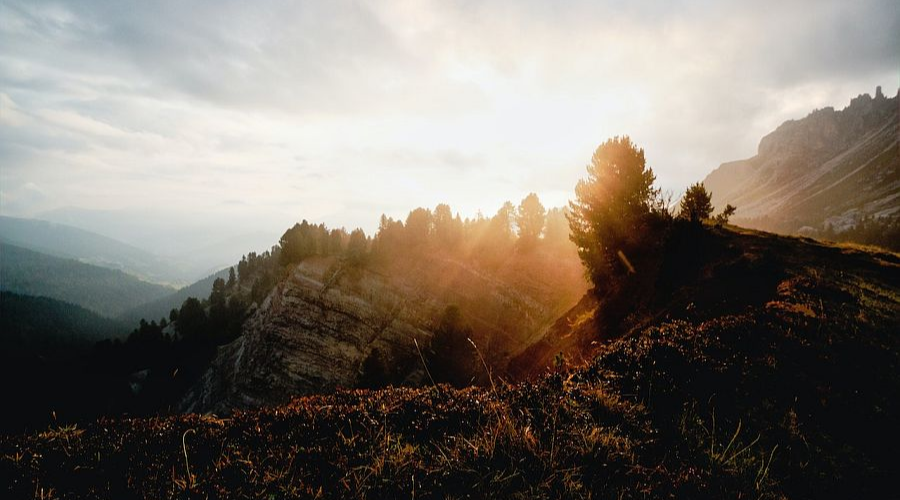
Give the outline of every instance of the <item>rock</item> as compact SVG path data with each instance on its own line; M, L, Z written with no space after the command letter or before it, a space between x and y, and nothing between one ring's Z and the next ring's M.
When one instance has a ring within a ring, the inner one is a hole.
M898 149L898 97L886 98L878 87L875 98L865 94L852 99L849 106L838 112L830 107L814 111L804 119L787 121L760 141L757 155L749 159L725 163L706 177L704 184L711 192L714 206L722 207L730 203L738 208L732 222L742 226L786 233L796 233L804 227L822 230L827 220L846 220L849 213L858 218L882 214L895 214L900 206L900 153Z

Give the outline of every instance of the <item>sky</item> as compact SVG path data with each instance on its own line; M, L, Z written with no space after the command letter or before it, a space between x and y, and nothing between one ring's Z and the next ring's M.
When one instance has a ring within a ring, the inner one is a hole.
M81 1L3 0L0 4L0 215L55 218L127 239L153 227L153 241L168 228L198 245L248 232L278 233L303 218L337 227L375 229L380 214L403 218L411 208L446 202L463 215L493 214L505 199L517 202L533 191L549 206L564 205L596 147L611 136L628 135L643 148L662 188L677 193L724 162L753 156L760 138L787 119L803 117L817 107L845 107L853 97L881 85L893 96L900 81L900 5L895 0L723 1L343 1Z

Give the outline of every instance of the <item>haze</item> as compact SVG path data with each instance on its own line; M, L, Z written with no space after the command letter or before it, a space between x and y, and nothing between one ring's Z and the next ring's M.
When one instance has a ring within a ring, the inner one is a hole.
M788 118L800 118L816 107L845 105L851 96L883 84L888 94L897 85L900 18L896 1L742 2L370 2L54 2L5 0L0 7L0 214L65 221L166 254L230 239L245 252L248 232L272 242L293 222L305 218L335 226L375 228L380 213L402 218L410 208L447 202L464 216L494 212L505 199L516 201L533 191L550 207L567 201L594 148L608 137L627 133L646 150L662 187L678 193L722 162L752 156L760 137Z

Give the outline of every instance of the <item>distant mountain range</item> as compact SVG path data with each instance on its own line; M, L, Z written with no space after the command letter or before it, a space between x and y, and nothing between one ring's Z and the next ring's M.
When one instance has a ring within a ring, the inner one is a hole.
M26 295L47 297L78 305L107 317L113 317L137 306L171 294L174 288L145 282L121 271L97 266L71 259L56 257L0 242L0 289Z
M189 212L179 212L164 208L154 211L130 209L122 210L95 210L72 207L64 207L38 214L37 218L76 227L120 241L144 250L164 260L172 270L178 272L181 279L177 284L185 285L193 282L236 262L246 253L252 251L262 252L271 248L278 240L286 223L279 223L274 215L269 218L255 218L246 214L230 212L201 215Z
M144 250L98 234L68 225L41 220L6 217L0 217L0 242L9 244L58 257L78 260L82 262L112 269L116 269L147 281L166 284L176 284L186 281L183 271L166 260Z
M0 216L0 242L9 244L58 257L73 259L103 267L120 270L146 281L165 285L180 286L188 285L240 260L241 256L250 251L267 249L277 241L277 236L264 232L249 233L205 243L201 246L169 255L146 250L144 246L136 246L85 228L91 224L68 223L57 221ZM156 237L162 240L179 240L178 235Z
M33 347L51 344L63 346L76 345L89 347L95 342L106 339L121 338L129 331L129 327L122 323L99 315L94 312L73 304L45 297L35 297L4 291L0 293L0 331L4 348L8 349L14 346L24 347L29 346Z
M813 111L803 119L787 121L760 141L757 155L748 159L725 163L706 177L704 184L712 193L714 206L723 207L728 202L738 208L733 220L737 225L791 234L832 235L851 230L862 223L875 221L884 224L896 224L900 217L900 152L898 148L900 109L897 96L889 98L884 96L879 86L874 97L864 94L852 99L849 106L839 111L829 107Z
M188 297L203 299L208 297L212 289L213 283L217 278L228 279L228 269L223 269L188 286L182 288L172 293L154 300L138 305L119 314L116 318L129 325L135 325L142 319L149 321L158 320L164 317L168 317L170 311L174 308L179 308Z

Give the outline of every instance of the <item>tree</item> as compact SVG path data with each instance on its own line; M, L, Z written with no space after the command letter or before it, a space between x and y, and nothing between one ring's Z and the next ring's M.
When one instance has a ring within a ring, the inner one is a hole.
M191 297L184 301L178 315L178 320L176 324L176 329L183 339L190 341L196 341L205 339L206 335L206 330L208 317L204 308L200 301L197 298Z
M364 231L360 227L351 232L346 251L346 259L351 266L360 266L364 265L366 261L368 241Z
M736 211L736 207L732 206L731 204L727 204L724 210L714 218L716 226L720 226L728 224L731 216L733 216Z
M407 244L411 247L417 247L427 243L433 231L433 217L430 210L419 207L410 212L406 220L405 227L405 233L407 240Z
M709 219L714 209L711 203L711 194L707 191L702 183L695 183L688 188L681 201L679 216L695 224L700 224L705 220Z
M511 240L514 235L514 221L516 210L514 206L510 201L506 201L501 207L491 220L491 226L490 231L497 237L502 240Z
M438 204L433 213L433 225L435 238L440 246L446 249L453 249L458 246L461 240L463 231L462 222L458 216L454 217L448 204Z
M567 218L568 209L562 208L552 208L547 211L544 233L544 241L552 245L568 244L569 236L569 228Z
M236 283L236 276L235 269L233 266L229 268L229 273L228 280L226 284L226 287L230 289L233 288Z
M462 315L458 306L452 305L446 307L434 333L432 344L433 355L430 360L432 367L433 376L440 382L447 382L457 387L462 387L470 384L474 374L474 352L468 340L472 333L470 328L464 324Z
M282 265L297 263L316 254L317 249L317 245L314 226L311 226L308 221L304 219L300 224L296 224L291 228L286 231L279 241L281 248L280 261Z
M647 240L647 232L654 216L664 217L664 211L659 189L654 187L655 176L651 168L646 165L644 151L632 143L629 137L613 137L598 147L587 167L588 178L580 180L576 187L576 201L570 201L568 218L571 232L570 238L575 244L588 273L596 287L601 287L608 275L634 272L629 260L629 255L641 251Z
M534 243L540 236L544 229L546 217L546 209L541 203L536 193L530 193L521 202L515 214L515 219L518 226L520 239L527 243Z

